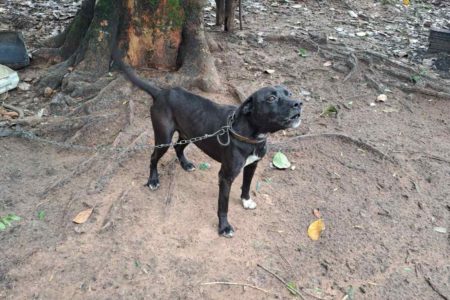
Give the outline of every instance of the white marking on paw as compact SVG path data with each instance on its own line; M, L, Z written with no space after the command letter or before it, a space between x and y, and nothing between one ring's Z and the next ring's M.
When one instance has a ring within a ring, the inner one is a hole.
M251 198L249 199L243 199L242 197L241 201L242 200L243 207L246 209L255 209L257 205L255 201L254 202Z
M261 159L259 156L253 154L249 156L246 160L245 166L252 164L252 163Z

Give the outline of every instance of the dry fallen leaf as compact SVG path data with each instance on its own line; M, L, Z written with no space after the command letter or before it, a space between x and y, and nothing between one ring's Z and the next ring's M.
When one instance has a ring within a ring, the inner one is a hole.
M316 208L314 209L313 210L313 215L317 217L319 219L321 219L321 214L320 209Z
M325 229L325 225L322 219L315 220L317 221L312 222L308 228L308 236L313 240L318 240L322 231Z
M81 224L87 221L88 217L89 218L93 211L93 208L88 209L84 210L77 214L77 216L73 219L73 223L74 222L78 224Z

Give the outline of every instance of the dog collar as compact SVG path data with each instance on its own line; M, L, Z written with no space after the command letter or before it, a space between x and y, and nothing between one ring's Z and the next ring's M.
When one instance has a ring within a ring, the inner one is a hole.
M259 144L265 142L266 142L266 137L265 137L261 139L254 139L243 136L239 134L232 129L232 127L230 127L229 130L233 137L242 142L252 144Z

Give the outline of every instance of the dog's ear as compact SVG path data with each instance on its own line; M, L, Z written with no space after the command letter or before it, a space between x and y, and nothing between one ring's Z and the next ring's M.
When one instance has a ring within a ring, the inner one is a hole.
M242 105L242 113L245 115L247 115L251 113L253 109L253 98L251 95L250 97L246 99Z

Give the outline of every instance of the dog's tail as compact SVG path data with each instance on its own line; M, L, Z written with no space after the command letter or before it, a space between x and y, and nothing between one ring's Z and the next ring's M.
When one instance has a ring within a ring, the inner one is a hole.
M149 94L154 98L161 92L161 88L158 87L153 83L149 81L141 79L134 71L131 67L125 64L121 58L121 54L116 47L112 52L112 57L114 61L118 66L125 74L128 79L135 85L145 91Z

